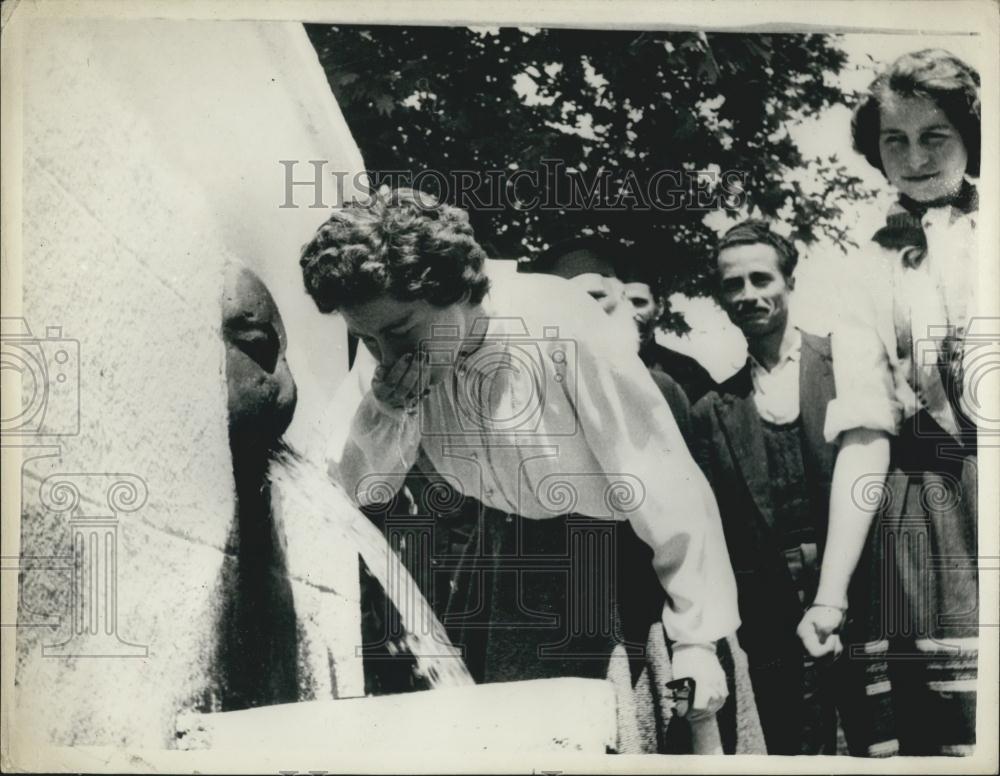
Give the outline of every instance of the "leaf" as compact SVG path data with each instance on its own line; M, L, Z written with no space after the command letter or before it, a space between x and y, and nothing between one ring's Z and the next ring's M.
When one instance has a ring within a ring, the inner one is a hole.
M374 103L377 111L381 114L387 116L391 115L395 107L395 102L391 96L386 94L380 94L375 98Z
M720 76L720 68L710 47L706 46L703 57L697 71L699 79L704 81L709 84L716 84Z

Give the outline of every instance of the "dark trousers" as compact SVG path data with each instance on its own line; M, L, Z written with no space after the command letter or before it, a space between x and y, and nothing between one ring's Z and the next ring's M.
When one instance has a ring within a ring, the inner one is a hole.
M857 711L863 666L851 664L846 654L835 660L827 658L816 662L807 655L793 655L772 663L749 668L768 753L783 755L814 754L834 755L838 753L838 721L842 728L852 754L864 754L864 750L850 745L857 739L851 724L858 719Z
M747 639L750 674L768 753L783 755L838 755L841 729L853 753L864 754L865 749L852 725L857 725L861 718L866 664L852 659L849 649L835 659L830 655L815 661L803 648L795 632L797 618L785 620L774 619L764 631L757 622L756 638ZM806 543L783 551L791 588L788 592L795 595L803 609L813 599L819 576L820 557L815 543ZM849 631L841 635L848 645L852 639Z

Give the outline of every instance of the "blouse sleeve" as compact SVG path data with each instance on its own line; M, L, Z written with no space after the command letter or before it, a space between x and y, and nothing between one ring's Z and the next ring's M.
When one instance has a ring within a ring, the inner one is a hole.
M617 473L635 476L642 485L635 509L627 514L638 536L654 550L653 565L667 596L662 618L667 635L674 641L702 643L712 642L733 633L739 626L736 587L715 499L705 478L689 452L669 408L639 357L601 341L599 334L579 343L575 403L581 430L596 459L609 477Z
M824 431L827 441L832 443L845 431L862 428L896 434L902 418L903 409L894 389L894 370L896 341L892 311L891 269L882 256L860 255L848 261L846 275L850 280L843 289L832 331L831 341L836 398L828 405Z
M360 506L383 502L400 490L408 473L416 460L420 445L419 416L396 410L378 401L371 392L370 385L375 366L374 358L363 348L359 348L356 363L336 394L328 415L339 419L330 424L330 436L326 450L327 467L331 477L342 486L349 496Z

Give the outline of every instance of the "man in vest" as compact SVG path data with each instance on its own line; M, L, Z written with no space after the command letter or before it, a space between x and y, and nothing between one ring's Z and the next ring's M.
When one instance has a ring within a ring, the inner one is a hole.
M745 367L697 401L692 412L693 453L715 490L738 587L741 622L739 640L748 657L754 690L769 754L836 754L838 710L847 733L852 720L845 712L855 666L846 656L816 662L806 655L795 632L804 610L813 604L826 530L831 479L836 450L823 439L827 403L835 396L829 338L803 332L789 320L789 305L795 285L796 249L790 241L772 231L766 222L751 219L732 227L721 239L717 249L717 300L747 340L749 357Z

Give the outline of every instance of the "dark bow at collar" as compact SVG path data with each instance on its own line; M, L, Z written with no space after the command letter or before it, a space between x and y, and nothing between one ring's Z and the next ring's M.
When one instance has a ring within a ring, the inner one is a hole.
M905 195L900 195L898 203L889 211L886 224L873 235L873 240L884 248L903 251L903 260L905 267L916 268L921 264L927 252L927 241L923 228L922 219L928 210L938 207L950 206L959 213L967 214L978 210L978 193L975 186L964 180L961 187L955 195L926 202L918 202Z

